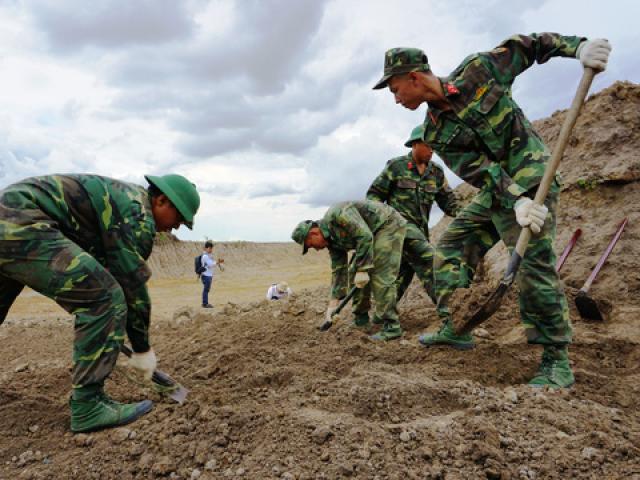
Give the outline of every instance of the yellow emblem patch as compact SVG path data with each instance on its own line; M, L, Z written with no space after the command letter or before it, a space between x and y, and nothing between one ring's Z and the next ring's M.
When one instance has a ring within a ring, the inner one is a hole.
M488 88L485 84L477 89L475 95L474 100L477 100L481 98L487 90Z

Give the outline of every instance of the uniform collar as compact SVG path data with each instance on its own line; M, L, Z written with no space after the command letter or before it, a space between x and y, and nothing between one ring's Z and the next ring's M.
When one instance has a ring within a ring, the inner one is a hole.
M453 83L448 81L447 78L438 77L444 94L445 98L450 98L458 96L460 93L459 89ZM436 124L439 117L442 112L443 111L433 106L429 105L429 107L426 116L427 120L434 125Z
M407 156L407 160L406 165L409 170L416 170L417 172L417 168L415 163L413 160L412 155L410 152Z
M413 172L418 176L423 177L429 174L430 171L432 167L432 160L431 160L427 162L425 170L423 174L422 174L418 171L417 164L413 161L411 152L407 156L407 163L406 163L408 170L409 170Z
M325 220L318 220L317 224L323 236L327 242L331 243L331 234L327 224Z

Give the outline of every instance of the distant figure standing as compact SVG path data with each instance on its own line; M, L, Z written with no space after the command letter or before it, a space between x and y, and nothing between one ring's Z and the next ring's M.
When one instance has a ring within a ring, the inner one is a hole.
M283 281L276 284L272 284L269 288L265 297L269 300L278 300L284 298L288 298L292 295L292 291L289 287L287 282Z
M200 276L203 285L202 300L202 308L214 308L209 302L209 298L208 298L212 283L214 266L218 265L221 269L221 265L224 261L222 259L214 260L212 256L213 246L213 242L208 240L204 245L204 252L201 256L201 264L204 269Z

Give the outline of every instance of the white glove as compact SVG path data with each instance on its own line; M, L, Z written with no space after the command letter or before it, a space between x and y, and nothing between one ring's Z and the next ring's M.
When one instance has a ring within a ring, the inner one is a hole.
M332 316L331 315L335 309L336 309L340 302L340 300L338 299L331 299L329 302L328 307L325 314L325 321L331 321Z
M354 285L358 288L360 289L364 287L369 283L370 279L369 274L366 272L360 272L360 271L355 274L354 281Z
M582 42L579 46L576 53L576 58L578 58L584 67L592 68L598 71L604 71L606 68L609 55L612 48L607 39L595 39Z
M152 348L150 350L144 353L139 353L133 352L126 365L137 370L143 372L145 380L150 380L156 368L157 362L156 356Z
M546 216L548 212L548 208L544 205L538 205L530 199L526 197L521 198L515 203L514 208L516 219L519 225L523 227L529 227L534 234L538 234L542 229Z

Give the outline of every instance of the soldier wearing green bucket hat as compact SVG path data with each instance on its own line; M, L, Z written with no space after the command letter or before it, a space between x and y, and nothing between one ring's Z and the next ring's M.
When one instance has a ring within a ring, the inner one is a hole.
M388 87L396 103L414 111L424 103L428 105L423 138L453 172L480 191L448 227L439 240L435 260L437 308L443 322L439 331L422 335L418 341L425 346L444 345L460 349L474 348L472 335L456 335L447 303L456 289L469 287L479 262L492 246L502 239L510 251L514 248L521 228L528 227L534 234L516 277L519 288L520 314L529 343L543 345L543 354L539 369L529 384L535 387L567 388L575 382L568 358L568 346L573 338L567 301L555 267L555 253L553 249L560 184L558 178L553 184L543 206L532 201L551 154L512 96L512 86L517 76L536 63L544 63L554 57L578 58L583 67L600 71L605 70L611 48L607 40L561 35L553 32L527 35L513 35L491 50L470 55L446 77L438 77L432 72L425 53L417 48L392 48L385 53L383 77L372 88L377 89Z
M4 321L13 302L25 285L50 298L75 317L73 355L71 408L71 431L86 432L129 423L150 411L153 402L120 403L111 399L104 391L104 382L113 370L125 335L129 338L134 353L127 364L150 379L156 366L156 358L149 339L150 300L146 285L151 273L146 263L151 252L156 231L167 232L183 224L191 228L200 203L198 192L193 184L181 175L147 176L148 188L97 175L70 174L33 177L8 186L0 192L0 324Z
M390 206L374 201L364 200L338 203L330 207L322 219L315 221L308 220L299 223L292 233L292 239L303 246L303 255L311 248L318 250L328 248L331 260L332 276L331 299L325 316L326 320L337 306L340 299L346 296L350 277L354 286L361 290L371 288L375 302L375 316L383 326L382 330L371 337L376 340L391 340L401 337L403 333L399 320L397 307L396 281L401 261L407 221ZM351 269L347 260L350 251L354 251Z

